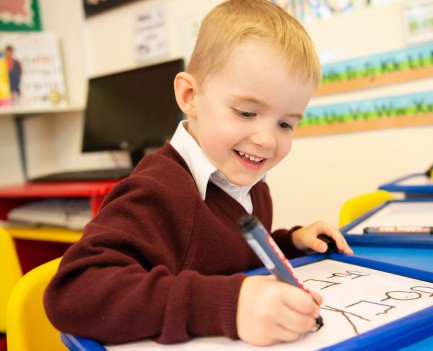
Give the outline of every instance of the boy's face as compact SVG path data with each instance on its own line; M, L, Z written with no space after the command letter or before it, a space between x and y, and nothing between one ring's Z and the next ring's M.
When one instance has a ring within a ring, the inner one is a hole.
M251 185L282 160L290 151L295 127L300 121L314 90L314 86L307 86L294 80L286 68L286 62L277 51L267 44L255 42L246 42L238 46L229 57L226 66L216 74L206 78L199 92L194 98L196 114L189 117L189 131L199 144L210 161L233 183L239 185Z

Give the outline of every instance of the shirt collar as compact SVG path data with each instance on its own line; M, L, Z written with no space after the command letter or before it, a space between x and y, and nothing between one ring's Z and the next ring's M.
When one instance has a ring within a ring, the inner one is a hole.
M198 189L200 196L204 200L206 196L207 184L212 173L218 170L206 157L202 150L193 137L187 132L188 121L181 121L178 126L170 142L175 149L183 158L187 164L192 174Z
M236 200L246 209L248 213L252 213L253 207L251 199L250 191L253 185L249 186L239 186L232 183L224 176L224 174L219 171L214 171L210 177L210 181L219 187Z
M238 195L234 197L246 197L249 192L254 184L249 186L239 186L232 183L226 178L224 174L217 170L211 174L210 179L212 182L230 194L236 194Z
M207 187L209 180L233 197L242 203L244 203L244 201L251 202L249 192L258 181L266 179L264 175L253 184L248 186L239 186L232 183L209 161L196 141L187 131L188 122L184 120L180 122L170 142L175 149L183 158L190 169L197 186L200 195L203 200L205 200Z

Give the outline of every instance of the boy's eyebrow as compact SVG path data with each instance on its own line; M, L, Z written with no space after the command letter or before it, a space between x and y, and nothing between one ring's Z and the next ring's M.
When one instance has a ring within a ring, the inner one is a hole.
M233 99L246 101L249 102L265 107L269 107L269 105L263 100L261 100L251 96L235 95L230 95Z
M235 95L230 95L233 99L246 101L249 102L265 107L269 107L269 104L267 103L263 100L258 99L254 97L249 96ZM298 118L299 119L303 119L304 115L301 113L287 113L287 116L292 117Z

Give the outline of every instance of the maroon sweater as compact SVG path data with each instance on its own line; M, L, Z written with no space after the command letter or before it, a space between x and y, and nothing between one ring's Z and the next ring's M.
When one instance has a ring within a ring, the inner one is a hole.
M93 338L107 344L122 343L145 338L153 338L160 343L172 343L185 341L194 336L224 335L237 339L236 316L239 291L245 275L244 271L260 267L261 263L240 234L237 224L238 219L247 213L241 205L213 183L209 183L205 202L201 199L190 171L181 156L168 143L155 153L144 157L132 175L118 184L107 196L97 215L85 228L83 237L66 252L56 275L48 286L44 298L45 308L50 320L59 330L78 336ZM258 182L251 190L254 213L269 231L272 223L272 206L268 186L263 182ZM289 258L303 255L292 245L290 231L278 230L272 234Z

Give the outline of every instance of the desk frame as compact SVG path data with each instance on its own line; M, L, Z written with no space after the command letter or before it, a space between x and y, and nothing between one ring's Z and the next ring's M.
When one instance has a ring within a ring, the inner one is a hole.
M411 174L397 179L379 186L379 190L385 190L391 192L402 192L409 196L433 196L433 179L431 184L411 185L405 185L400 183L406 180L417 177L423 177L428 178L425 173L414 173L416 174Z
M392 203L411 202L433 202L433 197L426 198L422 197L423 198L413 198L398 200L389 200L371 210L344 226L340 228L341 233L343 234L350 245L359 246L390 247L397 247L406 248L408 247L422 249L426 248L433 249L433 235L429 234L351 234L347 234L347 232L390 204Z
M397 350L404 346L410 345L431 336L431 331L433 327L433 306L432 306L399 319L359 335L320 350L325 351L362 350ZM329 259L347 263L416 279L422 280L433 283L433 272L429 272L382 262L370 260L355 256L351 256L339 253L333 253L331 254L315 254L302 257L291 260L292 266L297 267L311 263L318 262L322 260ZM71 335L62 333L61 338L70 351L106 351L105 347L99 343L87 338L76 337ZM248 275L268 275L269 271L265 268L262 268L249 272Z

